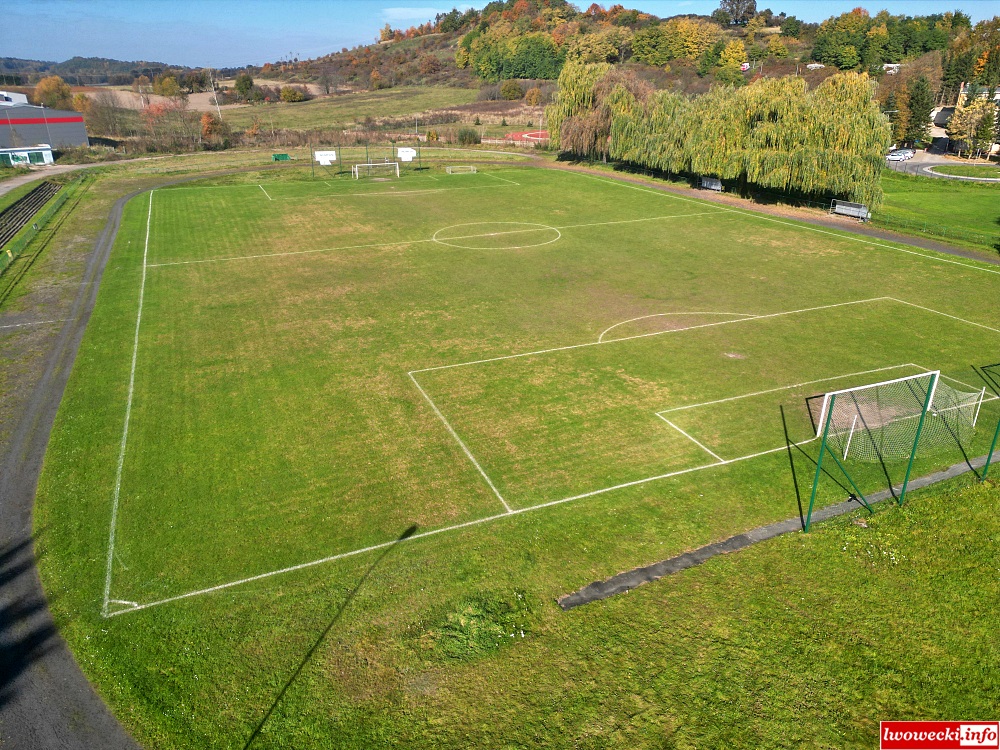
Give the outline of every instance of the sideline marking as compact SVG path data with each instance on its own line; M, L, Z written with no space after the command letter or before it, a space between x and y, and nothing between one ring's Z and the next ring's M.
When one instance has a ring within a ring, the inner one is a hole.
M258 184L258 186L264 193L268 198L269 201L273 200L271 197L263 187L262 185Z
M150 191L145 244L143 255L143 270L140 287L131 366L124 423L117 466L113 498L102 606L102 616L109 617L110 592L118 510L120 498L120 491L133 399L140 327L143 307L147 265L146 264L150 234L153 191Z
M666 313L662 313L645 315L619 322L604 330L599 336L597 343L603 343L603 336L616 327L640 320L656 317L679 315L719 315L739 317L757 317L751 314L723 312L670 312Z
M1000 275L1000 270L978 266L946 258L929 255L911 250L865 239L849 233L822 229L805 223L797 223L778 219L745 209L720 206L719 210L733 213L796 228L805 229L811 231L886 249L914 255L931 261L948 263L979 271ZM689 198L653 188L645 188L632 184L595 176L571 170L565 170L574 174L608 184L612 184L686 202L704 205L705 201Z

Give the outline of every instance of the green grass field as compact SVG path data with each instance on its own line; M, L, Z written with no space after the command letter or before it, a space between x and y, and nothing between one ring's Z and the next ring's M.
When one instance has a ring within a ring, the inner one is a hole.
M929 234L952 244L984 250L995 256L1000 246L1000 183L975 183L908 175L885 169L882 176L882 185L885 195L884 206L874 217L874 222L912 234Z
M396 118L432 110L467 104L476 100L477 90L439 86L422 86L418 87L403 87L341 95L299 103L271 103L227 110L224 119L234 127L242 129L250 126L256 116L265 128L316 129L343 127L364 121L367 117L378 118Z
M954 165L938 166L934 167L934 171L944 174L975 177L1000 178L1000 167L993 165L971 165Z
M871 746L879 719L985 715L996 704L998 653L978 607L996 597L996 582L970 573L968 528L996 537L991 490L956 482L951 503L918 493L904 511L884 509L865 530L841 521L711 563L621 597L563 614L553 599L588 583L796 513L778 408L787 409L794 440L813 436L802 398L824 391L937 369L963 391L983 388L969 365L1000 360L1000 271L986 265L829 231L577 173L496 166L449 177L440 167L395 180L303 179L305 172L249 173L154 191L130 202L52 437L36 505L43 574L57 617L84 669L135 735L150 746L289 747L565 747ZM958 449L919 455L918 475L961 460ZM939 621L907 610L902 581L925 609L946 589ZM857 467L865 491L879 488L879 471ZM993 427L1000 416L996 401L985 401L980 422ZM964 448L979 456L991 437L987 426ZM819 502L842 500L843 492L827 482ZM254 732L279 694L283 696L258 736Z

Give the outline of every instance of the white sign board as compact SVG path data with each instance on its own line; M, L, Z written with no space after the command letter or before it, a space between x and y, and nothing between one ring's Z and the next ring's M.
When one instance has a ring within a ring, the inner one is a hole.
M314 157L317 162L324 166L330 166L331 163L337 160L337 155L335 150L326 150L322 151L314 151Z
M418 155L415 149L408 147L397 147L397 154L399 159L404 162L410 162Z

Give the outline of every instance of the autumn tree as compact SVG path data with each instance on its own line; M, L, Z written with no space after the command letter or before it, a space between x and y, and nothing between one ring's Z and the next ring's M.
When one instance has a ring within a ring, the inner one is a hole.
M746 50L742 41L735 39L727 44L723 50L720 57L720 65L723 67L734 67L738 70L743 62L747 61Z
M70 86L59 76L49 76L41 80L36 86L31 99L36 105L57 109L72 109L73 98Z
M948 124L947 131L948 137L959 144L959 155L964 150L973 152L988 144L992 139L993 131L996 118L996 104L984 98L978 98L966 105L957 107Z

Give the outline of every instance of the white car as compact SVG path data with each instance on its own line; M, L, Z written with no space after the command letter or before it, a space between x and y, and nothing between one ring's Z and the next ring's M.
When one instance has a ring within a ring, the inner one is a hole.
M889 153L886 157L887 161L893 162L898 161L905 161L908 157L900 151L896 150Z

